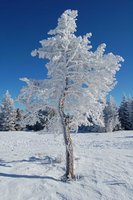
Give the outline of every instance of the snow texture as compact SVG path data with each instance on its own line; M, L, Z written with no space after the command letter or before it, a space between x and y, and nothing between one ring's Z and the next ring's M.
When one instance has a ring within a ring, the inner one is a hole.
M64 146L62 143L62 135L48 134L43 135L35 132L0 132L0 139L1 143L0 148L0 199L5 200L78 200L133 200L133 131L120 131L122 132L87 134L71 134L74 142L75 160L75 169L77 180L65 183L59 180L64 171L64 166L65 158L64 160L65 151Z

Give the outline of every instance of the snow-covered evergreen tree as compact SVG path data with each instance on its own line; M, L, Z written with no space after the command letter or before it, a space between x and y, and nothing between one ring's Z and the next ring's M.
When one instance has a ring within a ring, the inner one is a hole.
M133 131L133 98L132 96L131 105L131 128Z
M122 127L122 129L127 130L132 130L133 128L133 100L130 96L130 98L128 98L125 96L124 96L119 109L119 114Z
M128 97L127 102L127 107L129 118L129 130L133 130L133 99L130 95L130 97Z
M125 130L127 128L129 121L128 120L129 116L128 116L127 101L127 97L125 96L123 96L123 99L120 106L119 111L119 115L121 123L122 130L123 128Z
M18 108L16 110L16 119L15 126L15 130L19 131L23 130L24 127L21 126L21 122L23 119L23 111Z
M1 105L0 114L0 129L3 131L7 131L11 130L11 131L15 130L16 116L15 108L14 105L14 101L11 97L11 96L8 91L7 91Z
M108 102L107 103L106 107L105 105L104 114L105 128L105 132L110 132L118 130L122 127L121 126L119 118L119 114L118 109L116 105L113 97L111 96Z
M45 110L40 110L38 111L38 115L36 117L36 121L37 119L36 123L31 125L31 122L30 125L27 123L27 118L29 118L28 122L30 120L32 119L30 119L31 115L30 113L26 113L26 115L25 122L23 120L23 124L24 122L26 126L27 129L30 130L39 131L44 129L48 130L49 129L49 125L51 122L51 121L55 114L53 109L51 109L47 107Z
M121 66L119 62L124 60L120 56L116 56L112 53L104 54L106 44L101 44L95 52L91 51L90 38L92 34L90 33L83 36L75 36L76 28L77 28L76 23L78 13L74 10L66 10L58 20L58 24L56 28L47 33L52 36L45 40L40 41L42 47L32 52L33 56L39 55L39 58L50 60L46 65L48 72L48 78L44 80L40 81L23 78L23 81L27 82L27 87L23 88L19 97L20 101L25 104L28 110L30 110L31 114L34 118L36 112L40 109L45 109L46 106L50 107L56 111L56 116L58 123L54 125L59 124L64 135L64 139L66 147L66 168L65 179L74 178L73 148L72 141L70 134L71 129L75 129L77 131L79 126L83 124L88 125L93 124L88 120L91 116L95 124L103 124L101 117L101 113L104 107L106 94L115 86L115 75Z

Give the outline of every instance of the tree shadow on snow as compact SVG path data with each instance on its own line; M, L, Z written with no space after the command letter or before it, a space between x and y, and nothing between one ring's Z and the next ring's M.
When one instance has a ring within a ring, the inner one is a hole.
M120 186L121 185L126 186L126 183L124 182L120 182L116 180L112 181L108 181L104 182L108 185L116 186L114 185Z
M52 165L56 163L60 163L61 161L57 158L53 158L49 156L45 156L44 158L40 158L33 156L28 159L18 160L7 161L3 160L0 159L0 166L8 167L12 167L11 166L7 164L20 163L27 162L31 163L35 163L43 165L44 164L52 164Z
M5 161L0 159L0 166L5 167L12 167L5 162Z
M125 136L125 138L133 138L133 136Z
M56 163L60 163L61 161L57 158L53 158L49 156L46 156L42 158L38 158L38 157L33 156L28 159L18 160L7 161L0 159L0 166L5 167L10 167L14 166L11 164L21 163L25 162L39 164L43 165L45 164L49 164L53 166ZM4 173L0 173L0 177L18 178L22 178L37 179L48 179L56 181L60 181L60 180L50 176L46 176L32 175L28 175L12 174Z
M115 137L118 138L122 138L120 139L127 138L131 138L132 140L133 136L125 136L123 137Z
M33 179L47 179L57 181L61 181L58 179L54 178L50 176L45 176L31 175L24 175L14 174L0 173L0 176L3 177L16 178L24 178L28 179L26 178Z

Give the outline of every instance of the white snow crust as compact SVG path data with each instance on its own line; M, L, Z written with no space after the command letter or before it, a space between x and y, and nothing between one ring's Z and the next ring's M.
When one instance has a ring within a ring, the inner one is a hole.
M41 134L34 132L0 132L0 199L3 200L133 200L133 131L120 131L122 132L106 133L73 134L72 135L74 144L75 166L75 170L77 181L65 182L60 181L60 177L65 173L65 149L63 143L63 135L45 134Z

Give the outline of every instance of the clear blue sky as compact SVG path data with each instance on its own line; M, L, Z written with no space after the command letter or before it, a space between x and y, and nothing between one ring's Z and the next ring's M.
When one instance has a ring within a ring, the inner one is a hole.
M14 99L18 95L23 83L18 79L21 77L27 77L37 79L41 79L46 77L46 71L44 67L44 61L37 58L31 57L30 53L34 49L39 47L39 41L47 37L47 32L57 25L57 20L64 10L69 9L77 9L79 13L77 24L78 28L77 35L81 35L87 32L92 32L93 36L91 40L94 50L96 49L97 45L104 42L107 46L107 52L111 51L115 54L121 55L125 60L120 71L117 74L118 83L115 88L111 93L115 98L118 104L119 103L123 94L131 95L133 96L133 28L133 0L57 0L0 0L0 99L8 88Z

